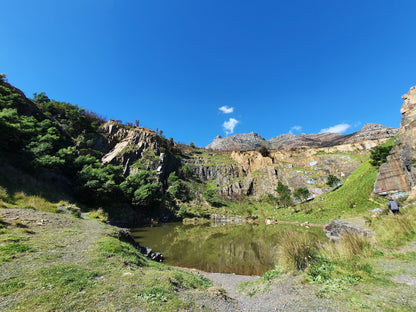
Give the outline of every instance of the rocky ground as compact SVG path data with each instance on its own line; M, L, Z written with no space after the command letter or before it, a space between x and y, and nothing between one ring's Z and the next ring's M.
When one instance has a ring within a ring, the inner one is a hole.
M199 295L193 297L200 305L214 311L221 311L232 312L243 311L247 312L274 311L348 311L341 303L336 301L317 297L313 285L302 283L301 276L284 275L276 280L264 291L260 290L253 295L249 295L247 291L239 291L239 284L247 282L257 281L260 277L231 274L211 273L202 272L203 275L211 280L216 288L218 292L213 292L209 295ZM217 299L211 295L216 294Z

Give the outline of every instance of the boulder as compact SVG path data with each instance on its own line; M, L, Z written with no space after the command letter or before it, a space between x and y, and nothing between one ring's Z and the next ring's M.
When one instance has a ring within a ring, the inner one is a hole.
M334 241L341 239L344 234L356 234L365 237L371 237L372 233L370 229L362 228L353 224L339 219L336 219L331 221L331 222L324 226L324 231L327 237L331 240L336 240Z

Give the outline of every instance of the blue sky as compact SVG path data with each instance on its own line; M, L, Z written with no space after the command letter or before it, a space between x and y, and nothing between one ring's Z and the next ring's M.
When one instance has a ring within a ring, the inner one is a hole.
M75 104L110 118L131 122L138 118L143 126L162 129L166 137L173 137L176 141L205 146L217 135L256 132L268 139L283 133L318 133L322 131L356 132L366 123L374 122L393 127L400 127L401 96L416 84L416 49L414 13L416 9L416 1L295 0L283 1L172 0L168 1L87 0L51 1L14 0L2 2L0 14L0 72L6 73L10 83L23 90L27 96L44 91L50 98Z

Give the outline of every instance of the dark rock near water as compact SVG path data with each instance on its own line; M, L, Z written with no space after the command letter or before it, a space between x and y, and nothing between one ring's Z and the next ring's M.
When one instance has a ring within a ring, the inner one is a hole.
M126 242L132 245L144 255L148 258L154 261L161 262L163 262L164 258L162 254L159 252L153 252L151 248L140 246L140 244L135 241L134 238L129 230L125 228L123 228L119 230L119 236L118 238L122 241Z

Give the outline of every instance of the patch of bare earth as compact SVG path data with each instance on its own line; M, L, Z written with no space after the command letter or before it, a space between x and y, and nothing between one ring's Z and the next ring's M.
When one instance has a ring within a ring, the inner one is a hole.
M336 301L317 297L315 290L314 285L302 283L301 276L283 275L271 282L270 287L264 291L259 291L255 294L251 296L247 293L238 291L238 287L241 283L248 282L252 282L261 278L257 276L250 276L233 274L213 273L204 272L191 269L182 269L195 273L197 272L205 276L213 282L214 287L208 290L206 294L193 294L193 300L197 301L201 307L211 311L235 312L240 311L252 312L269 311L348 311L342 304Z

